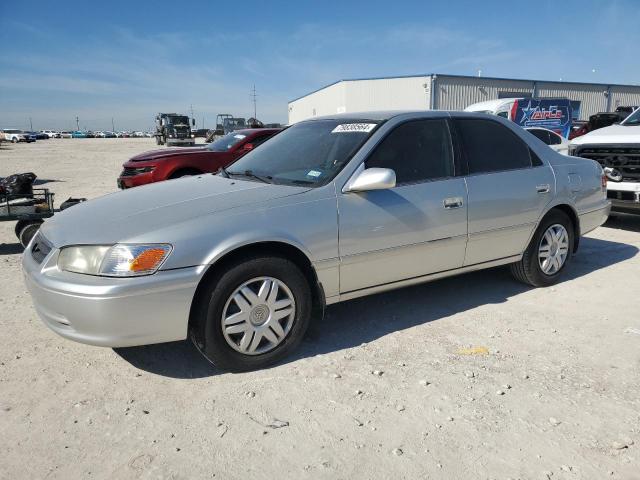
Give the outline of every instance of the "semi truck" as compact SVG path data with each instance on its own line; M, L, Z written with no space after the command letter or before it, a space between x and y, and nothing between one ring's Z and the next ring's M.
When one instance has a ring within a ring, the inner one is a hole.
M175 113L159 113L156 117L156 129L154 136L158 145L177 146L195 146L195 140L191 134L191 126L196 124L194 119L190 121L188 116Z

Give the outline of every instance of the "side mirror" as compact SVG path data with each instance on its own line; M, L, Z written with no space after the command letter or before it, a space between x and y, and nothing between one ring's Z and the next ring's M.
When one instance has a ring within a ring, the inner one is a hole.
M396 186L396 174L392 169L380 168L370 168L363 170L348 183L344 191L345 193L352 192L359 192L375 190L381 190L393 188Z
M254 146L252 143L247 143L243 145L242 150L246 152L253 150Z

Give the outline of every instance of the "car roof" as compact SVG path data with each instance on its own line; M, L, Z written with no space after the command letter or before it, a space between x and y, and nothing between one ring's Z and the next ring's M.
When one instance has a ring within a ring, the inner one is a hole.
M315 117L298 122L298 123L309 122L320 120L337 120L347 122L380 121L384 121L399 117L405 117L406 119L421 118L441 118L445 117L466 118L481 118L500 121L502 120L509 121L500 117L482 112L471 112L455 110L395 110L393 111L384 111L356 112Z
M418 114L426 116L432 116L437 117L447 116L449 112L442 110L385 110L383 111L369 111L335 114L310 118L302 121L329 120L334 120L353 121L362 120L385 121L398 116L405 115Z

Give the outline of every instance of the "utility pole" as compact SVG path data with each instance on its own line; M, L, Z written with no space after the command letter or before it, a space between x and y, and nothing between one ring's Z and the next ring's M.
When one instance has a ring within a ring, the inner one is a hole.
M80 117L76 116L76 121L77 131L81 130L79 128L79 118Z
M256 94L255 83L251 92L250 95L251 96L253 100L254 114L253 118L257 120L256 100L257 95Z
M191 118L194 119L194 114L193 107L192 103L190 106Z
M30 127L30 131L33 131L32 119L33 118L29 117Z
M114 121L113 116L111 120L112 126L112 132L116 133L115 132Z

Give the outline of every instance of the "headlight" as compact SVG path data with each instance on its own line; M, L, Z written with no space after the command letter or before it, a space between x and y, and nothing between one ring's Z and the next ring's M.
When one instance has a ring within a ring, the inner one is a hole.
M148 275L155 273L166 259L172 250L172 246L168 244L118 244L113 246L76 246L66 247L61 250L58 259L58 269L65 271L91 275L121 277Z
M148 167L144 167L134 168L132 169L133 171L136 175L138 174L145 173L153 171L155 167L153 166L146 166Z

